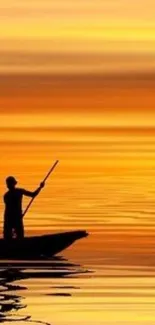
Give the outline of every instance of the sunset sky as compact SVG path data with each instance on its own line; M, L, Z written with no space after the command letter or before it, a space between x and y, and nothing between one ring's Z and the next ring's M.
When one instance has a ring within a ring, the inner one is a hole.
M124 0L106 1L61 1L51 2L47 0L43 1L13 1L8 0L0 4L1 19L0 30L0 113L4 113L1 121L2 125L7 127L46 126L75 126L134 125L140 124L154 125L153 117L154 101L155 37L154 0L142 1L129 1ZM30 120L29 113L33 114ZM14 112L19 117L14 117Z
M62 254L72 263L76 261L76 267L90 265L91 273L85 273L77 279L75 275L61 279L29 279L30 289L23 291L26 287L23 281L18 300L17 292L19 288L17 283L11 287L10 274L5 293L1 293L1 302L7 298L11 307L11 296L6 290L13 290L14 298L21 308L20 314L26 315L24 306L28 306L27 315L37 315L33 319L41 319L55 324L66 325L79 321L81 325L96 324L133 324L152 325L154 320L154 274L149 271L154 266L155 244L155 0L149 0L21 0L0 0L0 198L0 238L3 234L3 195L6 191L5 178L11 174L17 178L18 186L34 191L57 158L59 163L43 189L24 218L26 236L42 235L46 233L51 233L82 229L89 233L88 237L78 242ZM60 296L54 295L55 288L61 290ZM62 294L63 291L73 293L73 297ZM23 210L30 200L24 198ZM43 295L43 287L48 288L48 294ZM24 293L26 298L23 302L20 298ZM41 287L40 296L38 289L39 282Z
M149 219L154 207L155 171L155 98L154 94L155 80L155 21L154 17L155 5L153 0L143 1L112 0L106 1L77 0L73 1L15 1L7 0L0 4L1 21L0 26L0 139L1 150L0 196L6 191L4 181L7 175L12 174L18 177L19 185L31 189L35 188L55 160L59 159L60 163L48 185L40 195L25 220L27 234L32 234L71 229L84 228L96 233L106 229L110 232L115 229L119 232L115 234L116 249L120 250L119 235L130 236L132 227L146 230L154 225L154 218ZM133 215L138 204L149 217L148 219ZM99 239L92 237L90 244ZM143 239L139 239L140 245L145 244ZM115 244L110 243L112 252ZM0 206L3 215L3 201Z

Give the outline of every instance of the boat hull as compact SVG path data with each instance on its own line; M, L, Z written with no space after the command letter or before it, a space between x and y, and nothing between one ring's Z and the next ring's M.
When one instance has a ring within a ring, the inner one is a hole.
M31 237L27 237L22 240L18 241L20 240L13 239L10 243L6 243L3 239L0 239L0 259L32 259L49 258L59 253L73 244L75 241L85 237L89 234L85 231L79 230L81 231L74 231L55 234L51 234L47 235Z

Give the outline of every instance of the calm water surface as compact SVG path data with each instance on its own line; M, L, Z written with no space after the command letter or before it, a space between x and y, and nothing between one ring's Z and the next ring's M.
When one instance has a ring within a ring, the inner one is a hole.
M14 324L53 324L57 325L80 324L84 325L89 324L94 324L98 325L103 324L139 324L146 324L153 325L155 318L155 266L134 266L112 265L102 264L100 260L94 264L94 260L87 260L85 264L83 259L81 264L76 263L71 260L60 258L56 258L48 262L38 261L34 264L33 262L17 262L9 264L5 262L1 262L0 275L0 291L1 289L0 300L1 307L0 314L0 322L7 324L13 323Z
M47 185L39 196L25 218L25 226L26 236L80 229L88 231L90 235L76 243L62 254L63 258L45 262L18 264L0 263L0 300L1 304L0 315L0 322L5 323L66 325L115 325L154 325L155 321L155 157L155 136L154 131L145 130L141 131L128 130L123 131L117 130L107 131L103 129L93 129L87 130L42 130L14 131L14 141L10 147L10 142L2 141L1 146L0 197L5 192L4 178L11 173L19 179L19 185L30 190L35 188L55 159L60 159L60 164L48 181ZM19 134L24 134L23 142L17 141ZM0 204L1 213L4 207L1 199ZM14 158L14 151L19 158ZM25 208L28 202L24 200ZM2 217L0 225L2 231ZM11 158L11 172L10 169L10 156ZM36 134L40 134L39 140Z

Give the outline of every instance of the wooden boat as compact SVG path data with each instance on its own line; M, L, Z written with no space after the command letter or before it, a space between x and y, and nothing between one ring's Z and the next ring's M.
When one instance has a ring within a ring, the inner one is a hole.
M12 241L8 243L5 242L4 239L0 239L0 259L7 259L18 260L48 258L49 258L59 253L63 250L67 248L75 242L75 241L88 236L88 232L79 230L81 231L75 231L53 234L31 237L27 237L22 240L12 239Z

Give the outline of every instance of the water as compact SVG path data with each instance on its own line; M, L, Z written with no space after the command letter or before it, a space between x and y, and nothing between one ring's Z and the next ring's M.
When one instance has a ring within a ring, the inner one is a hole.
M146 325L154 325L155 317L155 223L155 159L154 130L142 129L143 130L97 129L93 128L87 129L39 129L13 130L10 147L8 130L2 130L0 184L0 194L1 198L5 190L4 178L11 173L19 179L19 185L30 190L35 188L46 173L55 159L60 159L60 164L54 172L43 191L35 201L29 212L25 217L25 226L26 236L82 229L89 232L89 236L79 241L63 252L61 258L54 260L28 264L1 262L0 283L1 292L0 297L1 306L0 313L0 322L6 323L23 324L84 325L129 325L133 324ZM1 212L4 206L0 200ZM25 207L29 201L24 201ZM0 226L2 230L2 218Z
M87 265L81 265L61 257L57 257L47 261L2 262L0 270L0 303L1 307L0 314L0 322L7 324L19 324L66 325L70 324L75 325L80 324L84 325L93 324L97 325L118 324L128 325L132 324L153 325L154 320L155 294L155 266L129 266L95 263L87 259Z
M16 323L21 322L25 324L29 323L34 324L58 324L67 324L71 316L73 317L76 311L76 304L80 307L81 303L80 300L82 288L87 287L87 278L86 274L92 273L85 268L61 258L54 258L50 261L22 262L24 263L19 262L1 263L0 278L0 288L1 292L0 299L1 305L0 318L0 322L10 323L11 322Z

